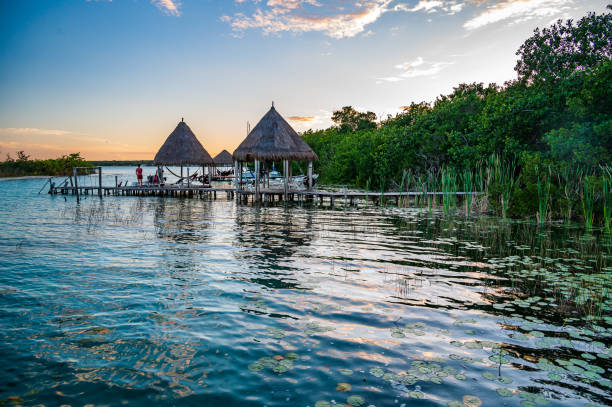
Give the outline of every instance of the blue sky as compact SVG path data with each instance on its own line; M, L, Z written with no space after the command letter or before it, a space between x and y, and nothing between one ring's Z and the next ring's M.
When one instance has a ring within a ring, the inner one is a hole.
M455 0L120 0L109 1L61 0L1 1L0 6L0 155L21 150L41 158L79 151L88 159L150 159L183 116L208 151L213 155L225 148L231 152L245 136L247 120L254 124L267 111L272 101L297 130L328 127L332 110L348 105L373 111L381 117L398 112L403 105L424 100L429 101L462 82L502 82L514 78L515 51L537 26L546 26L558 18L578 18L590 11L603 12L607 3L596 1L544 0L467 1Z

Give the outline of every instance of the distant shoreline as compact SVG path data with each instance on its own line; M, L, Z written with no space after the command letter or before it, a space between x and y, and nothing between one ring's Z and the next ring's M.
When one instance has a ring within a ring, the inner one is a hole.
M42 179L52 177L56 177L58 176L40 175L37 175L33 176L26 176L6 177L0 177L0 181L18 180L29 179Z

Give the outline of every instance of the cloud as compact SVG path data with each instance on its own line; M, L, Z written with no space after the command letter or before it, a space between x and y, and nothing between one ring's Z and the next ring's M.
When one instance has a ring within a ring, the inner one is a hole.
M180 12L179 7L180 9L181 3L177 0L151 0L151 2L163 12L168 15L176 16L180 16Z
M426 76L434 76L447 67L454 64L454 62L434 62L426 61L421 57L419 57L413 61L405 62L394 67L402 72L397 75L378 78L377 83L388 82L397 82L412 78Z
M569 4L571 4L573 0L506 0L488 7L481 13L465 22L463 27L468 30L474 30L485 26L491 24L507 21L512 24L522 22L536 18L549 17L560 14L569 8Z
M235 36L241 37L243 32L250 29L259 29L265 34L278 34L284 32L300 33L311 32L320 32L332 38L338 39L353 37L363 32L365 36L371 35L369 31L365 31L366 27L374 23L385 13L401 11L408 12L415 12L419 11L430 13L441 11L447 14L455 14L463 9L463 3L459 3L455 0L421 0L412 8L402 1L396 0L365 0L350 2L343 0L329 0L324 2L317 0L250 0L256 9L249 15L239 12L232 16L225 15L221 17L222 21L230 24ZM247 0L234 0L239 4L247 3Z
M290 121L299 122L311 122L315 120L316 118L316 116L290 116L289 119Z
M18 136L33 135L37 136L44 135L51 135L60 136L69 135L73 132L62 130L44 129L36 128L0 128L0 136Z

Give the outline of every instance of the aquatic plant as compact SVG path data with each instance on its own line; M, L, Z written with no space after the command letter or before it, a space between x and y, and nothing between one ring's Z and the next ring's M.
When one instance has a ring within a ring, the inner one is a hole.
M536 215L539 224L545 223L547 219L550 194L550 186L551 188L550 178L549 174L550 168L541 175L539 172L538 177L537 185L538 197L538 211Z
M445 214L449 214L451 209L451 208L455 206L457 177L455 170L451 167L443 167L440 172L441 185L442 189L442 197L443 209Z
M582 179L583 185L581 200L583 212L584 221L586 229L588 230L592 229L594 218L595 188L589 176L587 176Z
M465 201L466 215L470 217L472 202L472 195L474 183L474 177L472 171L466 168L463 173L462 179L463 183L463 189L465 193Z
M520 177L515 175L516 173L516 163L514 159L505 162L501 162L498 169L499 175L499 179L501 190L500 196L502 212L502 217L506 218L511 199L512 193Z
M610 167L604 167L602 177L602 184L603 206L603 212L604 228L609 235L611 231L612 201L612 171Z

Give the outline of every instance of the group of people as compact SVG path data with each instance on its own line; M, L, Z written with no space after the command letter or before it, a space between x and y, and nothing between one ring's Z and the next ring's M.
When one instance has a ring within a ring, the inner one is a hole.
M164 181L161 181L166 179L163 176L163 170L160 166L156 171L154 175L149 175L148 178L148 183L151 184L157 184ZM138 186L143 186L143 169L142 169L140 164L139 163L136 169L136 174Z

